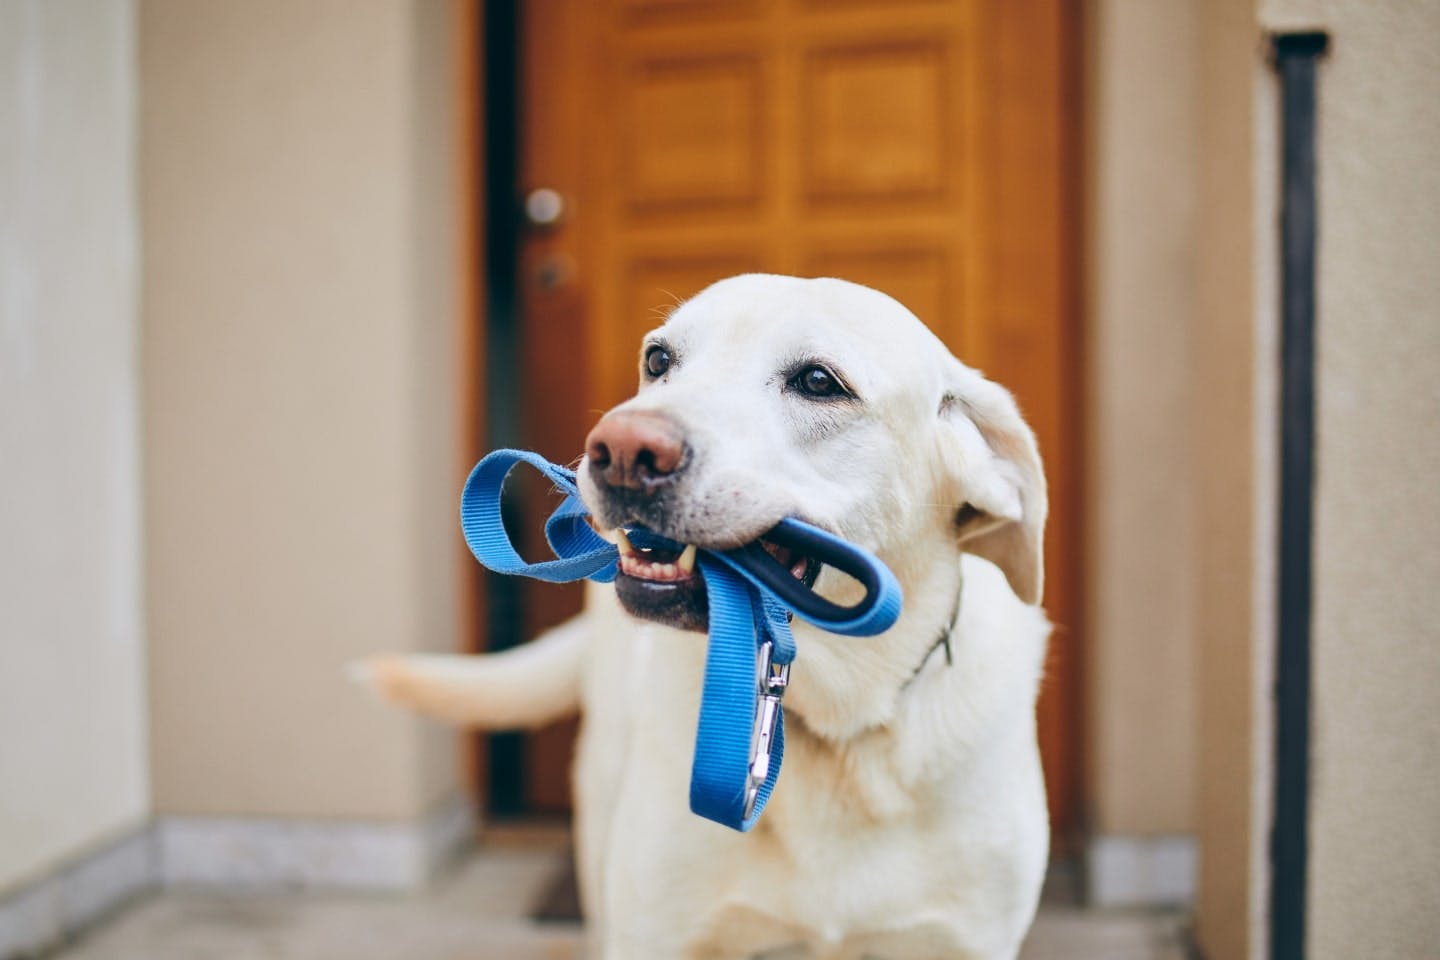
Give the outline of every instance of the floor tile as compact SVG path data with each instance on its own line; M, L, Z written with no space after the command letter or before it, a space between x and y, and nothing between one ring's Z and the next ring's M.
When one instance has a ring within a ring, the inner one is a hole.
M487 847L457 862L423 893L407 896L298 892L291 894L174 890L142 900L98 926L54 960L493 960L580 960L582 937L578 925L535 923L528 916L565 866L563 839ZM1022 960L1185 960L1182 916L1177 913L1093 911L1046 903L1022 952Z

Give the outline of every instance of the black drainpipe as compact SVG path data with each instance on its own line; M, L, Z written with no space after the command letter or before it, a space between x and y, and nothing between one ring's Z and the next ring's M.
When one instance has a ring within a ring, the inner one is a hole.
M1271 838L1270 949L1271 960L1303 960L1305 948L1310 731L1313 501L1315 430L1314 393L1316 204L1315 149L1316 61L1328 50L1328 36L1322 32L1276 34L1272 38L1273 60L1282 80L1283 188L1281 215L1281 441L1278 578L1279 582L1277 656L1275 690L1275 790Z

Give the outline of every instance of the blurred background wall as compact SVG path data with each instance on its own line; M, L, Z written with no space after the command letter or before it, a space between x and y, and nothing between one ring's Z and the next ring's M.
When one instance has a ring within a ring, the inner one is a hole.
M1440 177L1432 158L1440 154L1440 50L1431 41L1440 23L1440 7L1426 3L1099 0L1089 5L1088 239L1091 538L1090 701L1091 894L1116 903L1188 887L1186 873L1198 870L1197 934L1207 957L1264 956L1268 946L1277 487L1279 106L1265 39L1274 30L1325 30L1332 44L1319 69L1318 446L1308 939L1313 956L1423 956L1440 934L1427 903L1440 884L1440 713L1426 693L1440 677L1440 650L1434 642L1440 505L1434 484L1440 348L1435 262L1440 262Z
M1278 121L1274 73L1264 61L1265 35L1254 0L1165 0L1153 3L1099 0L1089 6L1088 226L1091 551L1090 774L1093 828L1086 874L1092 898L1113 904L1196 898L1200 938L1212 957L1263 956L1268 891L1274 610L1276 395Z
M1440 3L1373 3L1362 0L1264 0L1260 17L1268 29L1322 26L1334 37L1320 76L1317 424L1312 745L1308 933L1314 957L1411 956L1434 954L1440 934L1440 707L1435 694L1440 675L1440 434L1440 85Z
M0 606L4 619L0 669L0 892L34 881L79 853L102 849L144 825L150 805L146 716L146 650L142 608L139 226L135 192L137 136L134 22L129 3L0 3L0 458L6 478L0 502Z
M155 805L158 815L185 817L163 833L167 870L209 872L216 829L240 829L248 818L334 818L409 824L457 803L459 748L448 730L377 707L343 679L344 662L378 651L454 650L459 645L454 503L461 477L457 298L462 270L455 11L451 2L142 2L139 7L144 276L147 569ZM416 882L429 855L412 854L377 883ZM250 831L263 846L264 823Z
M1092 4L1087 22L1087 409L1088 636L1092 652L1087 664L1090 839L1087 878L1091 897L1108 904L1186 900L1193 894L1195 879L1196 648L1197 569L1194 497L1201 479L1192 449L1192 335L1196 326L1199 86L1196 11L1192 0L1103 1Z
M471 452L460 374L460 302L472 286L460 138L475 120L460 113L461 4L429 2L262 4L8 0L0 5L0 456L6 479L0 510L0 956L52 942L132 892L164 881L413 888L471 830L474 803L459 786L467 761L450 732L372 703L343 678L345 662L381 650L453 650L462 644L454 500Z

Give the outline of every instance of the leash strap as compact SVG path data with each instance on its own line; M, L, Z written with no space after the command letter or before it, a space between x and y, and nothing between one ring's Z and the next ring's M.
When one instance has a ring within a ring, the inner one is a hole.
M860 580L868 588L865 600L853 608L842 608L775 578L775 563L755 544L733 551L697 550L697 563L705 579L709 608L709 637L691 777L690 806L696 814L744 833L756 823L775 786L785 751L782 699L797 648L789 625L792 612L830 632L866 637L887 630L900 614L901 590L891 571L871 555L825 531L788 517L773 532L779 541L798 544ZM618 572L618 549L590 528L573 472L528 451L498 450L481 459L469 476L461 498L461 524L468 547L483 565L498 573L528 576L553 583L578 580L613 581ZM546 522L546 539L557 559L530 564L520 557L505 530L501 514L501 493L506 476L521 462L539 470L565 497ZM676 548L683 546L638 528L629 535L638 546Z

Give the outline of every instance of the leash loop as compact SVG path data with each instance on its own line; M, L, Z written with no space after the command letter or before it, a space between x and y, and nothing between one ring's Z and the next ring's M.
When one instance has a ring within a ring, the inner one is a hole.
M784 754L783 698L797 650L789 622L792 613L827 631L849 636L870 636L888 629L898 617L902 600L898 582L883 563L854 545L795 518L785 518L765 538L837 567L866 586L866 596L852 608L837 606L799 582L756 543L732 551L697 550L697 568L704 579L709 605L709 636L691 776L690 805L694 813L744 833L759 819L777 781ZM483 565L498 573L529 576L551 583L584 579L611 583L618 573L618 549L591 529L574 472L527 451L498 450L484 457L471 472L461 497L461 527L470 550ZM565 497L546 522L545 534L555 559L531 564L520 557L504 527L500 497L506 477L522 462L541 472ZM629 537L640 546L683 547L646 529L635 529Z
M574 472L527 451L501 450L484 457L472 470L461 497L461 525L467 544L480 563L498 573L527 576L550 582L569 582L585 578L611 583L618 572L618 550L592 530L585 519L588 514L580 500ZM558 559L533 564L525 562L514 548L504 526L501 510L501 492L506 478L520 462L534 467L567 496L546 522L546 539Z

